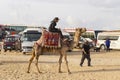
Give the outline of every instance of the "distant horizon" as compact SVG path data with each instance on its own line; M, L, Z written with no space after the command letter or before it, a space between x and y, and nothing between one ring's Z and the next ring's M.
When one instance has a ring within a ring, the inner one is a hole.
M15 24L0 24L0 26L16 26L20 27L21 26L34 27L42 27L49 28L44 26L39 26L29 25L21 24L23 25ZM69 29L82 28L86 28L88 30L111 30L109 31L114 30L116 31L117 30L119 31L120 29L95 29L91 28L81 27L68 27L64 28L60 28L63 29Z

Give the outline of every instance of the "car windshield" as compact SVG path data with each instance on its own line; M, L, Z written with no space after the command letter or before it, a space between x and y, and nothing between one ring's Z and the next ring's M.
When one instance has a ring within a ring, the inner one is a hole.
M40 38L41 34L42 33L25 33L23 36L23 41L36 41Z
M7 37L6 39L5 37L5 42L14 42L15 40L15 38L13 37Z

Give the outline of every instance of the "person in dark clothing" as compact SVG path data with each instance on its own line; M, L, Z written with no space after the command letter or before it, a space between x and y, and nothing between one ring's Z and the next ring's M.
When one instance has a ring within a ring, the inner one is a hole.
M87 58L88 62L88 66L91 66L91 62L90 53L90 49L89 42L87 41L83 44L82 51L82 56L80 64L81 68L84 62L85 58Z
M106 48L106 51L110 51L110 43L111 43L109 38L107 38L105 42L107 50Z
M51 21L51 23L49 27L49 31L51 32L55 32L59 33L62 39L63 39L63 37L62 33L60 29L54 27L56 26L58 21L60 20L58 19L60 18L56 17Z

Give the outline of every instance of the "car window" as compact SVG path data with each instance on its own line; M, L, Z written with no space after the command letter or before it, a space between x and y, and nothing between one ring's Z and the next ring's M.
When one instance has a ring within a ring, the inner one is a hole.
M5 37L5 42L14 42L16 39L12 37L7 37L6 39Z
M41 34L42 33L32 33L34 34L30 33L27 33L23 35L21 39L23 41L36 41L40 38Z

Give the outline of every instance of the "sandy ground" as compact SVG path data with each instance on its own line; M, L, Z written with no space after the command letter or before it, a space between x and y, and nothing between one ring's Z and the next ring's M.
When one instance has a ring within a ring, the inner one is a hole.
M40 56L39 63L40 70L43 72L40 75L37 71L34 62L33 63L31 66L31 68L30 73L26 73L29 59L32 56L30 55L24 55L20 53L14 52L9 52L0 54L0 80L120 80L120 51L112 51L110 52L91 52L92 64L93 65L92 67L88 67L87 64L87 60L85 60L83 67L80 67L79 65L81 57L81 53L79 52L72 52L68 53L69 55L68 54L69 67L72 73L73 74L67 74L66 66L65 65L64 61L63 59L62 69L63 73L58 73L58 63L59 55L44 55Z

